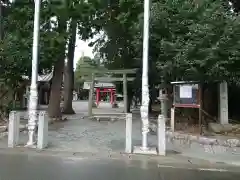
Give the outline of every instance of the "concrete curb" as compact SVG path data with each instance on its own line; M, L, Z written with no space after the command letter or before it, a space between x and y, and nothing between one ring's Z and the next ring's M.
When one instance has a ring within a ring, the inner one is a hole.
M214 168L214 171L222 170L226 171L235 172L239 172L239 166L226 164L220 164L216 163L206 160L194 158L186 157L179 155L158 156L152 155L154 156L144 155L128 154L116 152L101 153L79 152L54 151L46 150L41 150L20 147L16 148L0 148L0 154L12 155L16 155L39 156L44 156L64 158L78 160L86 159L93 160L97 160L106 159L111 160L138 161L142 164L146 164L146 162L156 162L159 168L164 167L178 168L182 169L189 168L193 170L197 170L200 168L210 169Z
M194 142L196 142L203 145L213 145L226 147L231 148L240 148L240 140L235 138L230 138L226 140L219 139L215 138L210 138L202 136L196 136L188 134L178 133L179 132L166 131L166 135L168 140L171 141L176 141L180 140L185 142L186 144L190 144Z
M160 160L164 160L164 162L185 162L189 163L189 159L194 159L193 161L204 163L209 163L209 162L205 160L201 160L194 158L189 158L179 155L177 155L169 153L168 156L149 155L145 155L128 153L111 151L112 152L82 152L62 151L46 149L41 150L34 148L28 148L21 146L18 147L12 148L5 147L0 148L0 154L17 154L38 155L48 156L61 157L74 157L82 159L85 158L89 159L90 158L100 159L104 158L117 159L121 159L142 160L152 160L156 161Z

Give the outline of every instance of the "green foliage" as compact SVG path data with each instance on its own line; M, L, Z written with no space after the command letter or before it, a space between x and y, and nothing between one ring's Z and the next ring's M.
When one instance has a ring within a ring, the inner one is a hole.
M108 38L104 37L97 41L99 49L98 50L103 54L105 62L108 68L112 69L121 68L133 68L139 66L135 62L134 58L136 54L135 55L135 50L131 43L134 37L131 30L135 22L138 21L138 15L142 10L142 5L141 1L132 0L122 1L117 1L112 0L106 8L105 12L107 12L105 15L105 22L103 25L103 30Z
M172 1L161 0L157 1L152 1L150 22L149 53L149 78L151 86L160 83L162 77L167 82L175 80L194 80L205 81L226 80L235 83L239 83L239 70L240 66L239 61L239 55L240 29L239 27L240 23L238 15L232 13L223 1L205 0L200 1L192 0L178 0ZM110 4L105 9L103 29L107 37L100 38L97 42L98 48L105 58L105 63L111 68L125 68L138 67L141 69L142 60L143 18L143 6L142 1L131 0L117 1L112 0Z
M75 70L76 74L78 72L82 74L82 75L86 75L91 74L91 72L95 67L96 69L96 64L91 58L87 56L82 56L84 57L81 57L77 63L76 68L76 72Z
M96 61L95 63L91 58L87 56L84 56L80 58L77 63L75 71L75 82L76 86L80 87L81 86L82 86L85 80L84 78L91 78L92 73L97 67Z
M4 30L3 38L0 44L0 70L1 72L0 79L4 80L6 83L13 84L19 81L23 75L29 76L31 72L32 48L34 12L34 1L22 0L16 0L15 3L10 3L4 10L4 16L2 21L2 25ZM89 23L87 24L84 22L86 17L90 18L89 13L94 11L92 10L86 11L84 7L92 7L83 0L75 0L61 1L55 0L53 1L45 1L41 2L40 21L39 60L40 60L39 68L39 72L47 72L52 70L53 63L59 59L59 55L63 51L61 47L66 44L68 33L64 27L71 18L77 19L81 31L85 25L87 30L78 32L82 37L87 38L91 35L91 27ZM52 16L56 18L56 20L52 20Z
M98 55L95 55L93 59L89 58L91 57L85 56L81 57L78 61L76 66L75 73L75 87L81 87L86 80L91 80L92 76L93 71L94 72L96 77L100 77L104 76L104 71L105 73L106 69L102 63L101 65L100 58ZM97 70L100 73L96 73Z
M240 41L239 30L240 24L239 19L224 8L223 4L219 1L205 0L198 2L194 0L186 0L166 1L162 0L153 4L151 12L151 23L150 54L151 59L157 62L159 71L161 71L163 76L170 76L170 80L174 80L175 78L187 80L200 80L205 81L224 80L231 80L235 81L239 77L238 73L239 65L238 61L239 57L239 49L238 45Z
M4 35L0 45L1 49L1 61L0 68L1 72L0 78L11 84L15 83L19 81L23 75L30 75L31 69L32 51L32 47L34 10L34 4L28 3L25 4L17 3L9 6L8 9L8 14L3 18ZM52 63L56 58L58 50L56 45L61 41L61 39L54 29L51 28L50 23L49 15L44 13L46 5L44 3L42 6L43 13L41 15L40 28L39 55L40 63L40 67L39 71L51 69Z
M24 0L15 0L15 3L9 3L4 9L1 21L1 27L3 27L4 32L1 37L3 37L0 42L0 81L8 88L15 88L24 75L30 77L31 71L33 34L34 12L34 1ZM41 1L40 18L39 51L39 73L48 73L52 70L55 63L56 62L65 56L65 46L67 43L69 37L69 33L66 28L71 20L76 20L78 24L79 34L86 39L90 36L92 36L92 30L90 25L90 21L86 23L85 20L89 19L94 16L93 10L89 11L85 10L87 6L92 7L85 0L69 0L65 1L59 0L52 0L50 1ZM54 16L55 20L52 19Z
M177 0L171 1L163 0L153 1L151 7L149 55L149 80L151 87L159 83L162 77L168 82L176 79L209 81L220 80L227 80L238 84L240 75L239 70L240 66L239 61L240 23L238 14L231 13L223 1L207 0L195 1L197 0ZM143 0L110 0L106 1L100 0L75 0L59 1L59 5L55 5L57 0L54 1L43 1L41 5L39 57L40 62L39 69L40 72L52 70L52 66L59 58L59 54L64 53L62 48L68 39L69 35L64 27L72 19L76 20L78 25L78 33L82 39L87 39L102 30L105 35L100 37L97 41L92 43L100 53L106 67L110 69L129 68L138 68L141 70L142 63L143 15ZM16 84L23 75L29 75L31 71L33 19L34 13L34 3L21 3L28 0L18 0L13 4L9 4L4 10L3 22L4 32L2 41L0 43L0 78L9 84ZM98 66L96 62L84 56L85 60L83 62L79 61L75 73L76 78L82 83L81 77L85 74L89 73ZM141 79L139 70L136 76L138 77L135 83L137 89L139 88ZM51 20L52 17L56 17L57 22Z

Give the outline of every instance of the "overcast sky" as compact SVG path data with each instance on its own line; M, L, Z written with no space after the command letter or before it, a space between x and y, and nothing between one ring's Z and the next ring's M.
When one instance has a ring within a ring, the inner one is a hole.
M93 52L93 47L89 47L88 44L88 42L83 41L79 39L79 36L76 40L75 54L74 57L74 69L76 66L76 64L79 59L82 55L84 52L84 56L88 56L92 58L93 58L93 55L94 57L92 50Z
M84 54L84 56L88 56L92 58L94 57L93 48L95 47L89 47L88 44L93 41L95 41L99 38L105 38L103 39L107 40L107 38L103 31L100 31L100 32L91 39L90 39L87 41L82 41L78 35L77 34L76 43L74 59L74 69L76 66L77 62L82 55Z

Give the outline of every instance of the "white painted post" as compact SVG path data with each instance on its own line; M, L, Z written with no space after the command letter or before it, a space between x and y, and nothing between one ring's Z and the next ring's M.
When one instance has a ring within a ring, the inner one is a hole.
M163 115L161 113L158 118L158 154L161 155L165 156L166 154L166 146L165 131L165 119Z
M32 72L31 79L30 94L28 106L29 119L28 120L28 134L29 136L28 141L26 145L28 147L33 147L35 143L34 135L35 133L37 117L38 99L38 89L37 85L38 77L38 65L39 37L39 28L40 10L41 0L35 0L35 4L34 23L33 42L32 53Z
M148 60L149 48L149 29L150 9L150 1L148 0L144 0L144 18L143 37L143 43L142 72L142 102L140 110L142 123L142 143L141 147L134 147L134 153L145 154L157 154L156 147L149 147L148 144L149 123L149 100L150 102L149 95L149 90L148 73L149 63L148 65L149 58Z
M41 111L39 114L38 121L38 135L37 148L39 149L43 149L47 147L48 143L48 119L45 111Z
M132 115L131 113L127 113L126 116L126 130L125 145L125 152L128 153L132 153Z
M173 133L175 130L175 108L173 108L175 107L171 108L171 123L170 121L171 125L171 129Z
M15 111L11 111L13 112L10 112L9 118L8 135L8 147L14 148L15 147L19 144L19 132L20 118L19 114Z
M227 82L222 82L221 84L220 82L219 89L219 96L220 100L219 105L220 103L219 110L219 118L220 124L226 124L230 123L228 121L228 87Z
M142 104L140 109L142 122L142 145L141 150L143 151L147 151L149 150L147 136L148 136L149 128L149 116L148 112L149 104L149 91L148 72L148 66L149 41L149 29L150 9L150 1L148 0L144 0L144 18L143 37L143 60L142 74Z

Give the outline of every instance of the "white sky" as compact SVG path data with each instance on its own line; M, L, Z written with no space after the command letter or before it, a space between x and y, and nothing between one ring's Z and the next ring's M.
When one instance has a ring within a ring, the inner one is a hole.
M91 41L86 41L88 42L80 40L79 36L78 38L77 36L76 43L74 58L74 70L79 59L83 54L84 52L84 56L88 56L92 58L93 58L94 54L93 53L93 47L89 47L88 44Z
M95 41L99 38L105 38L103 39L107 40L107 38L103 31L100 31L100 32L91 39L90 39L86 41L82 41L78 35L77 34L76 43L74 58L74 70L79 59L82 55L91 57L92 59L94 56L94 55L93 51L94 47L89 47L88 45L91 41Z

